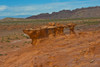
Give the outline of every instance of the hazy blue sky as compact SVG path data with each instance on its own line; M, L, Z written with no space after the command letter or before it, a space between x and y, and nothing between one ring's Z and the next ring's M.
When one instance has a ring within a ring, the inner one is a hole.
M70 10L78 8L87 7L96 6L100 6L100 0L0 0L0 18L9 17L15 17L13 16L18 17L24 17L28 16L35 15L42 13L48 13L46 12L51 13L55 11L56 12L64 9L69 10L70 8Z

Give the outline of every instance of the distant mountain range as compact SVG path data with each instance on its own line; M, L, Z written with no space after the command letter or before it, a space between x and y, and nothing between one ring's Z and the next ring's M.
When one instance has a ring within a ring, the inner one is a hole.
M27 19L65 19L78 18L89 18L100 17L100 6L97 6L95 7L81 8L80 9L70 10L62 10L58 12L52 12L51 14L47 13L42 13L38 15L34 15L26 18Z
M30 16L32 15L19 15L15 16L9 16L11 17L7 16L9 17L5 16L0 16L0 19L11 18L25 18Z
M100 16L100 6L98 6L94 7L82 8L80 8L73 10L62 10L58 12L52 12L51 14L47 13L42 13L38 15L32 15L34 16L26 15L21 15L9 17L5 18L0 16L1 20L0 21L13 21L11 20L16 21L16 20L19 21L27 20L34 19L67 19L80 18L99 18ZM31 17L28 17L29 16ZM16 18L17 17L19 18ZM26 17L26 18L25 19L25 17ZM3 20L3 18L4 18L4 19Z

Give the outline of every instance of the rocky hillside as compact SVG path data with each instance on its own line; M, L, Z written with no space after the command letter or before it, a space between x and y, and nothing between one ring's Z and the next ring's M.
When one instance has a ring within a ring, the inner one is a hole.
M87 18L96 17L100 17L100 6L95 6L97 7L93 7L83 8L77 9L70 11L72 10L64 10L57 12L52 12L51 14L47 13L43 13L38 15L34 15L26 18L29 19L62 19L75 18Z

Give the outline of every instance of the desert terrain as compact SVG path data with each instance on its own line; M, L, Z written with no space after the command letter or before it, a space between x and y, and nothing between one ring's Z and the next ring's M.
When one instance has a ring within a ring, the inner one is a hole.
M1 21L0 24L0 67L100 67L100 20L99 18L95 19L91 18L93 19L80 19L60 20L35 20L17 21ZM66 25L68 23L72 22L77 24L77 26L75 28L76 35L70 35L69 30L70 29L65 28L64 31L65 35L57 36L58 37L47 38L41 41L38 45L32 46L31 41L31 39L24 34L22 30L26 28L34 28L45 25L49 22L58 22Z

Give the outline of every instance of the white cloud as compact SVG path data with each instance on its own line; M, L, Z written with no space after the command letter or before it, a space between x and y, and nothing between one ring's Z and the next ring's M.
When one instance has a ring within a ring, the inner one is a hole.
M32 11L37 9L32 6L16 6L14 7L9 7L8 10L11 10L15 12L26 11Z
M0 11L3 11L7 9L7 6L3 5L0 6Z

